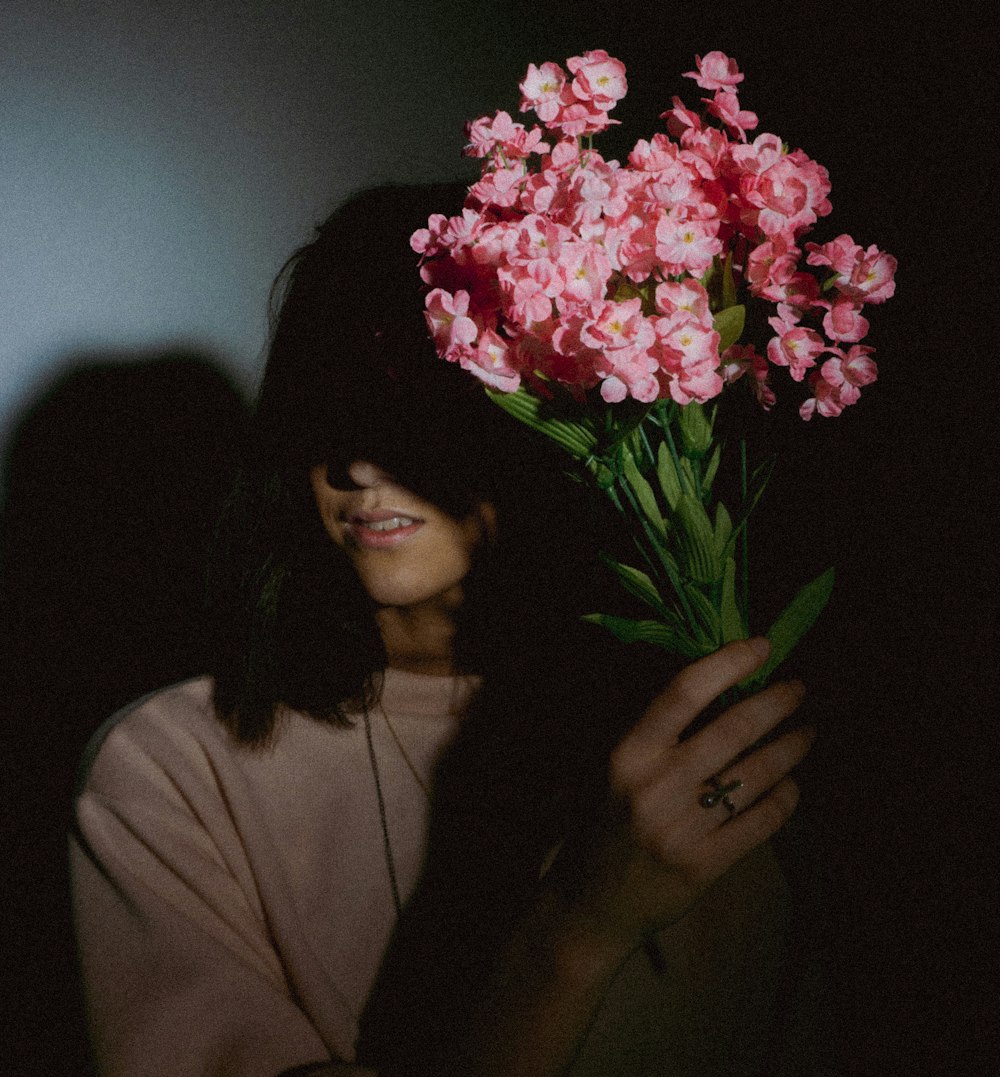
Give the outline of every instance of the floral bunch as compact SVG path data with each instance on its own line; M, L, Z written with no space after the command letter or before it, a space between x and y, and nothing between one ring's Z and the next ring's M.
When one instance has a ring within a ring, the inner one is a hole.
M458 363L496 389L511 393L524 382L543 394L555 383L579 397L597 386L604 402L669 400L706 403L745 374L765 409L775 402L771 373L778 366L809 387L801 417L838 415L877 376L862 309L893 295L895 260L874 246L863 248L846 234L822 245L801 241L818 219L831 213L829 173L800 149L790 152L777 135L765 133L747 141L759 118L741 107L736 88L744 78L735 61L717 51L697 58L697 70L685 73L707 92L702 116L675 98L665 117L668 130L637 141L624 166L592 149L592 137L614 123L608 113L627 92L625 67L601 49L567 60L568 72L553 62L530 66L521 86L521 112L532 110L543 126L528 129L502 110L467 124L467 154L484 160L480 179L471 187L461 216L434 215L410 240L421 257L428 321L439 355ZM746 302L762 304L773 335L766 341L741 342Z
M484 162L459 216L433 215L411 238L426 286L426 319L438 353L483 380L492 399L519 420L559 443L622 514L644 563L639 567L607 560L627 591L653 612L648 620L593 613L589 618L626 641L644 640L690 658L708 653L728 641L750 635L747 521L767 482L768 464L748 474L745 445L740 445L739 510L732 514L713 492L723 449L705 404L741 378L765 410L774 404L773 368L782 368L808 391L798 410L803 419L838 416L877 377L863 309L893 295L896 260L873 245L864 249L845 233L821 245L803 238L831 209L827 169L770 133L747 140L759 120L739 102L737 88L744 78L735 61L718 51L696 58L696 70L685 73L705 92L699 114L674 97L663 131L635 144L624 167L594 150L592 137L615 123L608 114L627 91L624 65L600 49L556 64L531 65L521 85L521 111L533 110L541 125L527 128L502 110L468 124L466 153ZM832 568L801 589L769 628L772 655L744 692L765 681L817 617L832 591ZM761 328L755 339L743 339L747 326Z

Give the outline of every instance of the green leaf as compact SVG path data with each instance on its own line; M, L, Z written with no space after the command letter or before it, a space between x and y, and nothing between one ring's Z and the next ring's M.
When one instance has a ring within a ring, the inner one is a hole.
M680 414L678 422L684 451L686 455L699 459L706 454L712 443L712 423L705 414L703 406L696 402L691 402L680 409Z
M760 500L774 470L775 458L771 458L760 465L755 469L751 477L748 492L748 499L741 515L740 520L732 534L730 542L731 547L735 545L736 540L745 529L750 516Z
M660 485L671 511L675 510L678 499L682 492L679 478L672 458L666 443L661 441L657 453L657 473Z
M802 588L778 617L766 634L771 643L771 652L765 665L744 683L755 686L761 686L788 655L804 634L813 624L827 603L832 591L834 580L834 569L830 568Z
M720 463L722 449L721 445L717 444L714 449L709 459L702 481L702 488L704 493L709 494Z
M654 528L662 535L666 535L666 524L657 504L653 490L649 483L641 474L631 453L627 452L623 454L623 471L626 479L631 487L644 514Z
M729 347L738 342L743 332L745 321L745 307L740 303L721 310L714 316L713 327L720 334L719 353L723 353Z
M655 585L648 575L640 570L620 563L608 558L603 559L619 578L627 591L644 602L665 615L670 615Z
M620 640L626 643L645 642L657 645L668 651L690 658L697 658L707 653L704 647L700 646L688 636L672 627L658 621L646 620L634 620L603 614L591 614L583 617L583 621L599 625L610 631Z
M714 542L716 554L720 559L724 556L732 531L732 523L730 515L723 502L717 502L714 526Z
M722 573L721 562L716 550L715 535L704 507L698 499L687 494L681 494L676 507L676 518L680 525L680 540L687 574L698 583L709 584L716 582Z
M731 556L726 561L723 579L720 607L720 613L723 641L725 643L748 637L748 630L743 621L735 595L736 562Z
M714 650L720 645L722 630L720 615L711 602L697 586L687 586L686 595L691 606L698 619L698 624L693 626L699 633L699 638Z
M542 416L543 401L521 387L511 394L487 388L486 392L490 399L517 420L548 437L574 456L583 459L591 456L598 440L586 425L568 420L557 419Z
M616 302L627 301L634 298L640 297L642 313L648 316L653 315L656 311L655 305L654 284L652 280L638 284L625 277L620 277L616 286L613 297Z
M686 457L681 457L680 462L680 470L682 486L690 495L694 496L697 490L697 485L693 468L690 460Z

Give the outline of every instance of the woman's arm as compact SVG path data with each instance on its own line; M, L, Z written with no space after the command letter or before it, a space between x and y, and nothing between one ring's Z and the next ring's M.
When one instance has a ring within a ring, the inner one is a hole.
M686 668L658 698L613 753L610 771L612 799L606 818L596 823L585 845L564 851L539 900L514 933L454 1065L443 1070L478 1077L551 1077L564 1073L576 1053L611 981L627 957L651 934L682 917L708 887L743 856L774 834L792 814L799 794L787 773L805 756L813 737L805 729L788 733L732 763L794 711L802 696L801 685L779 683L732 707L696 735L680 743L679 734L712 700L758 668L768 653L765 640L734 643ZM698 802L716 776L725 786L738 776L743 785L731 795L735 816L721 802L707 809Z
M282 875L271 858L259 855L270 839L267 827L247 805L247 783L241 780L249 757L228 751L225 735L211 713L204 684L193 682L160 692L118 719L93 753L76 806L70 853L78 950L97 1071L102 1075L271 1077L292 1067L347 1054L354 1032L354 1016L325 977L296 926L294 899L282 899ZM324 999L322 1015L306 1010L303 998Z

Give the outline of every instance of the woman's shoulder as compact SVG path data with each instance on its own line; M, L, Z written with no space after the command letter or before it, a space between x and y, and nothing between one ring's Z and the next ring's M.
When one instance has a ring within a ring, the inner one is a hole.
M123 760L129 764L125 769L134 772L145 766L189 755L192 746L199 745L202 753L207 750L214 754L226 748L230 735L218 718L213 704L213 680L201 675L151 692L116 711L93 734L84 752L77 773L76 794L107 786L122 769Z

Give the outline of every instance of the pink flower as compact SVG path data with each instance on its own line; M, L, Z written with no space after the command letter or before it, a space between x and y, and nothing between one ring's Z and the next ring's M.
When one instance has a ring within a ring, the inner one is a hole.
M731 161L740 173L745 172L759 174L780 160L784 155L783 143L778 136L770 133L762 133L751 143L732 145L730 152Z
M655 291L655 303L657 311L668 317L678 316L677 323L683 318L706 327L711 327L711 315L709 309L709 297L707 291L697 280L687 278L678 282L666 282L658 285Z
M787 154L758 173L745 172L740 181L740 194L746 204L743 216L746 221L754 223L769 237L785 234L791 237L815 223L818 217L829 213L832 207L826 197L830 189L827 171L803 155Z
M543 259L556 262L562 243L572 240L572 232L564 226L556 223L544 215L534 214L526 216L517 226L514 245L509 252L512 262L527 262Z
M656 218L651 215L647 217L636 214L631 216L627 222L623 222L621 229L621 237L617 250L617 256L622 272L631 280L636 283L644 281L650 276L657 263L656 246Z
M411 249L422 256L421 261L427 257L431 257L440 253L443 248L443 236L448 224L448 218L442 214L432 214L428 221L428 228L415 230L410 239Z
M838 348L831 348L832 357L824 362L820 370L823 379L837 389L841 403L846 405L855 403L860 396L860 388L877 380L877 365L868 356L874 352L874 348L854 343L847 353Z
M552 150L550 155L543 163L544 171L565 172L576 167L580 159L580 149L574 137L561 140Z
M657 364L654 358L644 349L635 347L609 350L601 353L596 372L604 378L601 385L601 397L608 403L619 403L628 395L643 403L649 403L657 399L659 392L659 383L655 375Z
M518 265L502 265L497 272L501 291L504 297L503 306L504 316L519 329L531 331L537 323L546 322L552 315L552 297L558 293L560 288L554 263L536 262L530 266Z
M836 273L835 284L838 292L857 303L881 303L892 296L895 290L894 275L897 265L895 258L881 251L874 244L864 251L849 235L843 234L825 245L809 243L805 246L809 253L806 262L816 266L829 265Z
M686 404L693 400L703 402L721 393L724 383L719 372L720 357L718 348L720 336L711 326L699 323L679 309L672 314L653 321L658 343L653 350L669 395L678 403Z
M816 357L826 350L825 342L816 331L797 325L794 312L784 304L779 304L779 316L768 318L769 323L778 335L770 340L767 350L767 356L771 363L781 366L787 366L793 379L797 381L802 381L809 368L815 365Z
M822 245L810 242L805 245L808 252L807 263L814 266L828 265L838 274L847 278L852 272L855 264L864 251L848 234L842 234L834 240Z
M660 114L660 119L666 119L669 133L676 138L689 131L696 132L702 130L702 123L698 114L687 108L679 96L673 96L672 101L673 108Z
M872 348L855 343L846 354L839 348L830 349L835 354L808 378L813 395L800 406L800 416L807 421L817 412L824 417L837 417L849 405L857 402L860 396L860 387L874 382L877 377L877 366L868 356L873 352Z
M847 295L839 295L832 303L825 300L817 300L817 305L826 308L827 312L823 319L824 332L831 340L850 343L862 340L868 333L869 323L860 313L861 305L852 301Z
M463 290L452 295L438 287L428 294L425 301L425 316L439 355L453 360L457 358L457 352L464 346L470 345L476 338L479 330L474 321L467 316L469 305L469 293Z
M508 168L498 168L483 174L479 181L469 189L470 197L482 205L506 208L514 206L517 202L521 185L525 178L524 168L520 163Z
M580 136L596 134L619 122L608 118L607 111L591 100L582 100L575 95L570 85L568 84L563 87L560 97L560 108L557 115L546 124L551 129L557 129L567 136L575 138Z
M750 111L741 109L736 93L720 89L716 93L713 99L702 99L710 113L718 118L744 142L746 139L746 131L756 128L759 122L757 115Z
M620 302L604 300L591 303L588 307L589 318L580 331L581 342L590 348L611 350L629 347L647 348L653 342L654 334L651 322L642 314L640 298Z
M822 417L835 417L841 414L844 406L837 388L823 378L819 371L814 371L809 377L809 385L813 393L799 408L800 417L806 421L810 420L817 411Z
M606 112L613 107L628 92L624 65L618 60L610 57L606 50L593 50L587 52L581 57L573 57L567 60L567 66L575 77L572 83L572 91L579 100L589 103Z
M506 342L491 330L485 330L482 334L475 350L467 350L458 357L461 366L487 384L504 392L514 392L520 384L521 378L519 373L511 364L511 350Z
M706 221L690 220L682 221L668 215L659 218L656 228L656 256L663 264L669 274L689 273L696 277L704 274L712 263L713 257L722 252L722 244L717 236L720 223L716 220Z
M453 255L458 251L474 244L481 230L483 221L481 213L466 207L461 214L448 219L442 232L442 238L444 245L451 249Z
M587 153L586 164L576 169L568 180L566 187L566 223L577 229L584 222L590 223L599 220L606 208L612 213L620 207L612 203L621 202L621 208L625 204L616 188L615 182L616 171L595 152Z
M895 258L879 250L876 246L872 245L857 259L849 277L837 279L836 288L844 295L856 301L874 304L882 303L893 295L895 290L894 276L897 264Z
M541 141L543 136L539 128L533 128L530 132L522 125L513 121L509 114L499 110L493 117L482 117L466 125L466 134L469 141L464 151L467 156L482 158L499 151L507 162L527 158L532 152L543 153L548 152L549 146Z
M633 168L641 171L654 172L674 168L678 163L680 148L666 136L661 133L655 133L651 141L643 139L638 140L629 155L629 165Z
M718 347L720 340L719 332L689 320L678 323L674 318L666 317L654 320L656 337L667 351L675 353L667 369L674 370L679 368L692 369L707 364L714 370L718 367L720 360Z
M777 302L786 300L785 287L793 278L797 270L800 252L787 235L780 234L755 247L748 255L746 275L752 294Z
M726 135L714 127L708 127L698 130L687 130L680 136L683 148L681 158L690 165L704 180L713 181L719 179L722 166L731 145Z
M599 244L579 241L565 243L560 249L558 261L563 280L562 297L571 301L584 302L601 299L605 296L612 269L607 253Z
M722 364L719 372L727 384L731 384L747 373L751 376L751 384L757 401L764 410L770 410L776 402L776 395L767 383L770 368L766 358L758 354L752 345L734 344L722 354Z
M699 57L688 77L714 96L702 100L718 122L706 123L677 97L665 113L668 131L637 141L623 166L580 141L616 123L607 114L627 92L625 66L603 50L591 50L559 64L530 65L520 85L522 112L532 109L554 137L516 122L503 110L469 123L467 153L483 161L479 180L470 188L462 214L448 218L436 213L410 237L427 289L425 316L438 353L502 392L524 386L545 397L561 384L582 404L596 387L605 401L672 399L680 404L710 400L743 375L765 410L776 401L767 379L772 366L786 366L792 379L809 384L802 417L839 415L877 375L871 351L859 343L868 333L863 304L884 302L894 291L895 260L874 246L863 249L845 234L824 245L801 244L799 236L830 211L828 172L799 149L789 152L779 137L767 132L747 141L758 117L741 106L736 92L744 77L733 60L718 50ZM710 306L731 300L717 275L706 287L700 280L721 256L731 256L738 302L746 302L751 336L764 316L762 299L778 304L765 354L736 343L721 356Z
M552 62L545 62L538 68L533 64L529 64L528 70L519 87L522 94L520 108L522 112L532 108L543 123L547 124L557 116L560 106L560 96L566 81L566 74L559 65Z
M703 58L696 55L697 71L684 73L684 77L693 78L700 88L708 90L719 90L736 86L746 77L739 71L737 62L720 51L711 51Z
M670 393L673 399L684 406L693 400L703 404L721 393L724 383L718 371L713 367L707 364L695 370L682 370L680 374L670 382Z

